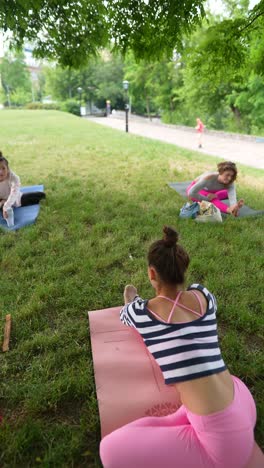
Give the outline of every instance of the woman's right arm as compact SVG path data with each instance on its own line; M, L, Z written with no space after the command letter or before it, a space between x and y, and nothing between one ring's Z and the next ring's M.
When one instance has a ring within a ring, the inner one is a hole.
M209 180L210 176L205 176L207 177L200 176L195 183L190 189L188 193L188 194L190 198L194 198L199 201L200 201L204 200L209 201L208 197L203 195L199 194L199 191L204 189L206 185L206 180Z
M11 187L10 188L10 192L9 196L5 202L3 206L4 211L6 211L6 210L14 205L18 198L20 193L20 178L16 175L13 172L10 178L10 183Z

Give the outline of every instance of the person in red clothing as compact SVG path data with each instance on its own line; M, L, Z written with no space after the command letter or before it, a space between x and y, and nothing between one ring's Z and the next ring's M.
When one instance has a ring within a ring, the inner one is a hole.
M204 129L204 125L200 118L197 118L196 120L197 124L195 128L196 128L198 135L198 147L201 148L202 148L202 136Z

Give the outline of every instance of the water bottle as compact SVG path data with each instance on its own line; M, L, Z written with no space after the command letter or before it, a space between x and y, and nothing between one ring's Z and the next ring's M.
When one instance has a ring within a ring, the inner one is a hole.
M10 207L11 208L7 208L6 211L8 216L6 220L8 227L10 227L14 226L14 212L12 208Z

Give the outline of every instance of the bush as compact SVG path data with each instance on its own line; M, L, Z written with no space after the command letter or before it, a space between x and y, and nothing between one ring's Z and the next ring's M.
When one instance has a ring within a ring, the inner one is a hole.
M39 102L33 102L28 104L24 107L27 109L36 110L40 109L49 110L60 110L61 108L61 106L59 104L55 103L44 103L46 104Z
M71 113L75 115L80 116L80 106L79 102L76 101L72 99L70 99L62 103L61 108L61 110Z
M166 111L162 112L161 118L163 123L178 125L183 125L193 127L195 127L195 114L191 115L188 112L184 113L184 111L176 110L174 111Z

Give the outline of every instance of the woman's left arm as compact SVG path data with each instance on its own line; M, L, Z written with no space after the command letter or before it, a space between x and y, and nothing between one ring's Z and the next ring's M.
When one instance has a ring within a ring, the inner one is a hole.
M144 300L137 295L133 300L132 302L128 303L126 303L120 312L120 320L126 325L135 328L136 330L142 321L141 317L144 307Z

